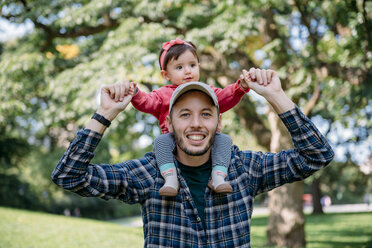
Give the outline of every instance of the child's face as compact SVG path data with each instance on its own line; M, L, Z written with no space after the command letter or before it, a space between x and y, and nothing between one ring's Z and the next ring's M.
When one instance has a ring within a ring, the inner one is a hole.
M199 81L199 75L200 65L197 59L191 51L187 50L176 59L169 61L167 65L167 69L161 71L163 78L171 82L176 85L180 85L188 82Z

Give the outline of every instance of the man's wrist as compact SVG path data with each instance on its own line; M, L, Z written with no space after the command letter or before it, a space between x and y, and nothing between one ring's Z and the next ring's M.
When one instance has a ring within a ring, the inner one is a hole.
M273 94L269 94L263 97L271 104L275 111L279 114L286 112L294 108L295 106L291 99L288 98L288 97L283 90Z
M112 122L120 112L115 111L111 110L103 109L104 108L100 108L95 112L98 114L102 116L109 121Z
M111 125L111 121L110 121L103 116L99 114L96 111L91 118L91 119L95 119L96 120L103 125L107 127L109 127Z

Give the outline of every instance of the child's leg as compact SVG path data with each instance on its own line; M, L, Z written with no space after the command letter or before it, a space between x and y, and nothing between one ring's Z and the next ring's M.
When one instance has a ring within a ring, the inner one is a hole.
M218 193L232 193L232 186L225 182L225 178L227 174L228 167L230 163L232 142L231 138L227 135L220 133L216 133L214 144L212 146L212 181L213 189Z
M166 181L162 188L159 190L159 194L163 196L177 196L179 186L178 181L176 168L174 162L173 154L172 153L175 147L174 139L170 133L162 135L158 136L154 141L154 150L158 166L160 170L161 174Z

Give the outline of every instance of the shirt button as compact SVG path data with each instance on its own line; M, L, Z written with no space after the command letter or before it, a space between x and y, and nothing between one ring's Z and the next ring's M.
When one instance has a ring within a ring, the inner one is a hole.
M190 200L190 197L188 196L186 196L186 200Z
M201 220L201 218L199 217L197 217L197 221L200 222Z

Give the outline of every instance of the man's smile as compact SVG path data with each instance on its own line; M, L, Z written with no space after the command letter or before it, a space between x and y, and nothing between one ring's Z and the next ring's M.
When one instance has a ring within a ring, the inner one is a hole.
M205 139L206 136L201 134L191 134L186 136L189 140L196 141L200 141L204 139Z

